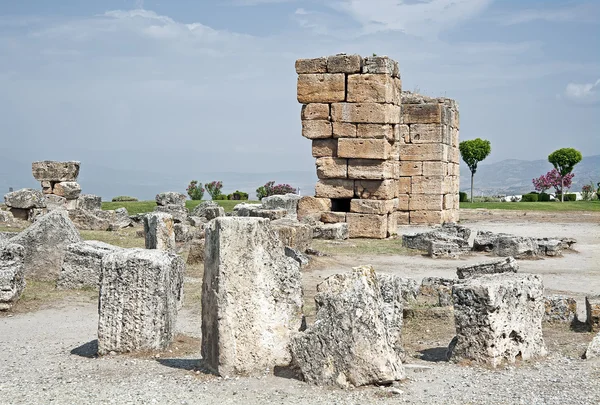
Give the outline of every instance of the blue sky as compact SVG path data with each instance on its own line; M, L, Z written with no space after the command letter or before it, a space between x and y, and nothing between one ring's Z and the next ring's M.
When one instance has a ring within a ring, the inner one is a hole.
M399 61L404 90L417 90L427 95L453 97L460 103L462 140L480 137L492 141L491 162L510 158L540 160L559 147L575 147L588 156L600 153L600 1L433 0L194 0L52 0L0 0L0 128L3 156L28 162L40 159L74 159L95 166L163 172L194 172L315 170L309 141L300 136L300 106L296 100L294 60L303 57L315 57L343 52L387 55Z

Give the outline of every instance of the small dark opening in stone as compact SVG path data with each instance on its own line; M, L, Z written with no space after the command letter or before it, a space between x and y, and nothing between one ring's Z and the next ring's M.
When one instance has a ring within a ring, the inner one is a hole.
M334 212L350 212L350 205L351 199L332 199L332 209L330 209Z

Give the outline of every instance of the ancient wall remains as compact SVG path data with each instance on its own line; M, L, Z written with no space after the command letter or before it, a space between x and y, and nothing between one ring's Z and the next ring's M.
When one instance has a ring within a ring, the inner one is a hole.
M312 141L312 153L315 158L318 178L315 196L299 201L299 212L311 212L315 219L328 223L347 222L351 237L384 238L395 233L398 224L429 224L458 220L458 106L452 99L433 99L402 91L398 63L386 57L365 57L341 54L333 56L296 61L298 102L302 103L302 135Z

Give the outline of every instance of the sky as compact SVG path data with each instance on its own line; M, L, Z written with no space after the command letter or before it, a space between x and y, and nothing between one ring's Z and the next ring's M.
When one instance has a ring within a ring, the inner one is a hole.
M457 99L460 106L460 140L483 138L491 141L493 151L486 161L545 159L555 148L574 147L587 156L600 154L600 1L511 0L203 0L0 0L0 157L29 162L36 160L81 160L83 171L110 168L112 174L132 170L151 173L179 173L178 178L195 178L197 173L315 171L309 140L301 137L300 106L296 99L295 59L343 53L388 55L399 62L404 90Z

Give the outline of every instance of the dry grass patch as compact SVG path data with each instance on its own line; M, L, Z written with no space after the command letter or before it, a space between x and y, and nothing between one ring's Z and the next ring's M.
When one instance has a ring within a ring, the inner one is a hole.
M312 247L324 253L334 255L338 254L349 255L410 255L414 256L423 254L422 252L407 248L402 246L402 239L395 237L382 240L372 239L353 239L344 241L312 240Z
M95 240L107 243L116 246L124 248L144 248L145 246L144 238L137 237L136 234L140 227L130 227L116 231L95 231L81 230L80 233L84 240Z

